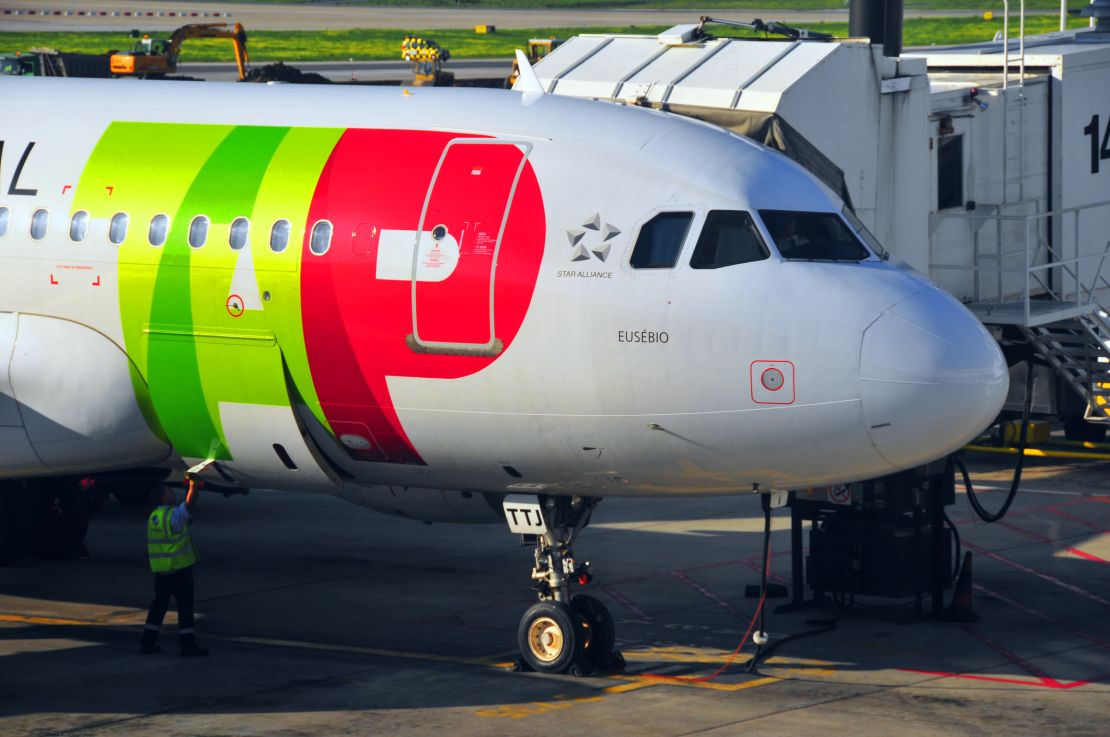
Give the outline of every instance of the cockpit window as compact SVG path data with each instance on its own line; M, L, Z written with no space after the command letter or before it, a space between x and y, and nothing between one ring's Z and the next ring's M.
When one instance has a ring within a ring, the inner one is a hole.
M666 212L657 215L641 227L630 261L632 267L638 269L673 268L677 262L678 257L687 236L692 219L692 212Z
M888 253L882 246L877 239L866 227L849 207L845 206L841 213L851 228L855 231L856 235L864 241L878 257L885 259L888 258Z
M712 269L766 259L769 253L761 238L749 213L741 211L710 211L694 251L690 264L694 269Z
M868 258L870 254L836 213L804 212L773 210L760 210L759 213L783 257L787 259L807 260L860 261Z

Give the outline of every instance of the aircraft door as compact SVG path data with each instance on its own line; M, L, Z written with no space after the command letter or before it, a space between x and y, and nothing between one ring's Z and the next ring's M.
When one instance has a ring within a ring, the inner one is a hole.
M407 341L411 349L421 352L496 355L504 346L495 334L494 286L500 249L511 246L501 241L517 185L532 144L494 139L454 139L444 148L427 192L413 244L404 250L412 254L409 275L411 282L412 332Z

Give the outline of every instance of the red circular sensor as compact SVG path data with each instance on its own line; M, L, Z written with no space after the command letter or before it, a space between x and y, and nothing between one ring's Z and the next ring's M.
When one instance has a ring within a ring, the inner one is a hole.
M785 383L785 379L782 371L776 368L768 368L761 374L761 382L764 388L770 391L779 391Z

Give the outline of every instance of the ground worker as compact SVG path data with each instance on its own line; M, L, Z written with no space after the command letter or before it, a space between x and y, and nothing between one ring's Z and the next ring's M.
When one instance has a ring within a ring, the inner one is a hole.
M155 575L155 597L150 606L141 641L141 652L146 655L161 652L157 642L162 622L172 595L177 605L180 654L187 657L208 656L209 650L197 646L194 629L194 585L192 571L198 557L191 541L190 526L202 482L187 474L188 489L184 503L177 504L176 494L171 486L164 484L157 488L153 495L158 505L149 516L147 526L148 550L150 566Z

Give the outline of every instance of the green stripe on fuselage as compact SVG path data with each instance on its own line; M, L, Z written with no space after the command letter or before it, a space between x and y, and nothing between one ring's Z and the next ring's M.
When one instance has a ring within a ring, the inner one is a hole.
M228 459L230 454L220 421L219 403L289 405L290 399L285 377L285 367L305 400L322 420L307 361L300 310L300 258L306 218L317 180L343 129L291 129L282 127L115 123L108 127L87 163L75 196L74 209L87 209L93 218L106 221L116 212L129 212L131 227L119 255L119 297L125 346L140 373L134 385L142 400L148 391L157 424L182 456ZM269 299L235 317L227 305L237 261L244 256L258 294L268 293ZM269 250L270 227L277 218L287 218L293 226L288 247L279 254ZM241 252L228 247L229 227L237 216L251 219L249 246ZM169 236L163 247L150 246L147 237L152 216L163 213L171 217ZM196 250L188 245L189 224L199 214L210 218L207 243Z
M269 127L237 127L230 131L200 169L180 205L157 271L150 321L151 326L173 332L160 334L152 332L149 346L148 381L156 413L178 452L185 456L224 459L230 458L219 420L218 404L222 377L220 367L203 358L237 361L234 356L222 356L221 340L208 344L174 332L187 333L207 326L195 324L194 316L203 317L199 308L217 306L226 313L230 273L238 254L229 248L225 229L234 218L250 212L270 159L289 129ZM196 250L188 244L189 224L199 215L210 218L206 247ZM283 395L270 396L263 403L282 403ZM264 376L243 389L267 382Z

